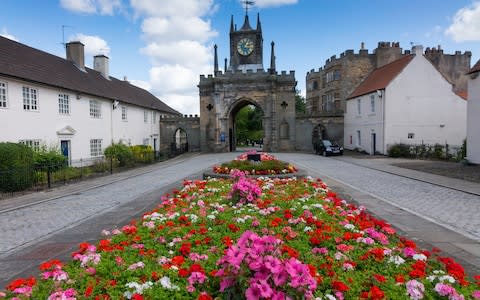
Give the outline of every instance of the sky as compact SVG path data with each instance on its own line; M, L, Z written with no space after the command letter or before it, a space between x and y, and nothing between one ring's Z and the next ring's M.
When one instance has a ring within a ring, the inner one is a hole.
M224 58L229 58L229 35L231 15L239 28L243 23L245 11L240 0L2 0L0 12L0 35L10 38L34 48L65 58L64 42L79 41L85 44L86 67L92 67L93 55L106 54L110 59L110 75L119 79L126 77L128 81L148 90L168 105L184 114L198 114L200 109L198 91L199 75L213 74L213 45L218 44L219 64L223 70ZM305 96L305 78L308 71L322 67L327 59L351 48L357 54L362 41L371 54L380 41L398 42L404 50L411 49L412 45L422 45L426 48L440 45L446 54L468 51L472 52L471 66L480 59L480 0L433 0L411 1L374 0L257 0L249 10L250 24L255 28L257 12L260 14L264 43L264 68L268 69L270 60L270 43L274 40L277 72L295 70L297 86L301 94Z

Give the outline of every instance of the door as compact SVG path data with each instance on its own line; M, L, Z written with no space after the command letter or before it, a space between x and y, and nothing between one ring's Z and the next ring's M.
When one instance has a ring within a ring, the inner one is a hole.
M70 165L70 145L70 141L68 140L61 140L61 144L60 146L62 155L65 157L66 157L67 164Z
M372 153L370 154L375 155L376 151L376 133L372 133Z

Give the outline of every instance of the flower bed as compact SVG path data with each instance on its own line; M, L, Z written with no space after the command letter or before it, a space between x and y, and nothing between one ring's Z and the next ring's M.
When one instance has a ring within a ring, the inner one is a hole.
M255 151L252 151L241 154L231 162L224 163L219 166L213 166L213 172L217 174L229 174L233 170L240 170L250 175L265 175L288 174L297 172L297 169L291 164L281 161L277 159L272 155L267 153L258 153ZM252 161L248 160L248 155L259 155L261 161Z
M4 298L33 299L190 299L301 299L437 299L480 299L480 275L471 280L465 276L463 268L452 259L441 256L438 249L427 251L418 249L414 242L398 236L389 224L366 213L364 207L357 207L338 198L321 180L309 178L289 179L248 178L239 172L234 172L234 180L211 180L185 181L182 189L162 197L160 205L141 219L119 229L103 232L107 236L96 245L82 243L70 263L64 264L56 260L42 263L40 278L17 279L8 285Z

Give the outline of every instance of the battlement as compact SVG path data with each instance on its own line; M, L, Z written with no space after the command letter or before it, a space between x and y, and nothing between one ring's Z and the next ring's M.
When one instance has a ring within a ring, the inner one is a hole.
M259 69L255 71L250 69L245 72L228 70L226 72L218 71L215 76L211 74L205 75L200 75L200 84L210 82L214 80L229 80L233 78L237 79L241 79L245 78L246 79L250 77L260 77L258 78L267 77L274 77L278 80L286 80L295 79L295 71L291 70L287 73L287 71L281 71L280 73L276 72L271 72L271 70L267 71L263 69Z
M427 47L425 50L424 54L427 55L441 55L460 56L464 56L471 57L472 54L471 51L465 51L462 55L462 52L458 50L453 54L444 54L444 50L443 49L442 50L440 45L436 46L438 47Z
M176 116L170 115L162 116L160 119L163 121L192 121L199 120L199 118L200 118L198 114L192 115L193 114L188 115L186 114L182 116Z

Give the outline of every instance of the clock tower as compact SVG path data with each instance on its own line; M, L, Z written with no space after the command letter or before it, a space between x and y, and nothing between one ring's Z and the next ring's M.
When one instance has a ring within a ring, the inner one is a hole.
M231 18L230 33L230 63L229 70L236 71L240 71L244 72L249 69L254 70L263 69L263 40L260 19L258 14L257 17L257 24L256 29L253 29L250 24L248 14L246 14L242 27L238 31L237 29L232 16Z

